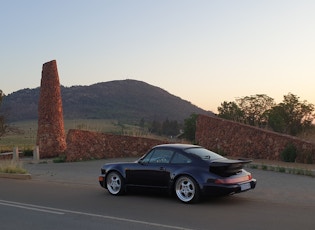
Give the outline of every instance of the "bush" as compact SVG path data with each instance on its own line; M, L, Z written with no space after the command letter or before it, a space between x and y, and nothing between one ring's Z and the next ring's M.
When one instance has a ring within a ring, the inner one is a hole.
M29 149L24 149L26 150L23 150L22 154L24 155L22 156L28 157L32 157L33 155L33 150Z
M292 144L289 144L281 153L281 160L285 162L295 162L295 160L297 156L297 151L296 147Z
M53 162L56 163L62 163L66 162L66 155L59 155L58 157L53 159Z

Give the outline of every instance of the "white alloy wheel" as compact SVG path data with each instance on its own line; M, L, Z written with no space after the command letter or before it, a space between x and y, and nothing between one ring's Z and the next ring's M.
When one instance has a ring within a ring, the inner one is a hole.
M176 194L179 200L185 203L189 203L198 201L199 197L199 188L195 181L191 177L187 176L181 176L176 180L175 189Z
M110 194L114 195L118 195L123 193L124 185L123 179L119 173L114 171L108 174L106 178L106 182L107 188Z

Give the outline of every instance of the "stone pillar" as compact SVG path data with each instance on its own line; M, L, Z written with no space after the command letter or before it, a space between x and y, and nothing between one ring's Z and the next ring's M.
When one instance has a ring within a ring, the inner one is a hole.
M33 160L35 161L39 161L40 160L39 153L39 146L35 146L35 147L33 151Z
M18 161L19 161L19 152L18 147L14 147L13 150L13 160Z
M64 126L63 115L61 92L58 72L57 67L57 62L54 60L43 64L41 83L39 100L38 109L38 128L36 145L40 147L39 148L40 158L49 158L58 156L61 154L63 154L66 149L66 142Z

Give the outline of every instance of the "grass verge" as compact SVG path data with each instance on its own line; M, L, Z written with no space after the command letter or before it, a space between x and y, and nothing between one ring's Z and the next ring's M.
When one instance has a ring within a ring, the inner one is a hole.
M19 174L27 174L27 172L23 167L22 163L10 160L3 160L5 161L0 161L0 173L4 173Z
M305 169L295 168L279 166L275 166L262 164L251 164L247 167L254 169L261 169L267 171L273 171L283 173L293 174L298 175L302 175L306 176L315 177L315 175L311 170Z

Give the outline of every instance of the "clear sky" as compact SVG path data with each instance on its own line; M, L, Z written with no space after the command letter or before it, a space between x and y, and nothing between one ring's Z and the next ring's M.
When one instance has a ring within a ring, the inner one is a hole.
M56 59L61 84L65 86L85 85L116 80L131 79L140 80L161 88L206 110L216 111L217 107L224 101L233 101L239 97L261 94L266 94L274 99L277 104L290 92L315 105L315 0L309 0L175 0L6 0L0 0L0 26L1 30L0 43L0 89L6 94L25 88L35 88L40 86L42 65L46 62Z

